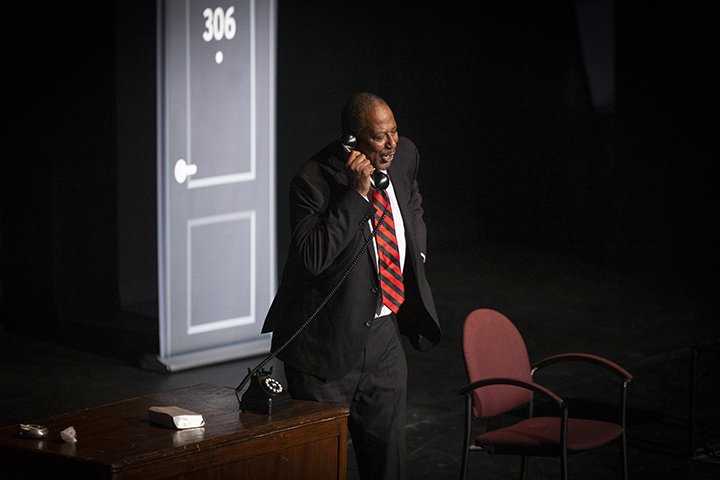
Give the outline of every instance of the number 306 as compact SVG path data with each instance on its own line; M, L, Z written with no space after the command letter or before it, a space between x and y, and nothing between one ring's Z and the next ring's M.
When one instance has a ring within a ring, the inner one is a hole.
M228 40L234 38L236 31L236 23L233 17L234 11L234 6L230 6L226 11L220 7L213 9L207 8L202 12L205 19L205 29L202 36L205 41L209 43L212 39L219 41L224 38Z

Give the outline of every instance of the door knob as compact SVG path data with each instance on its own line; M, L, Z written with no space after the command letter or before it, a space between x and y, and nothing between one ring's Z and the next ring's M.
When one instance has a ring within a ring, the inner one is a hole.
M174 176L176 181L180 184L184 183L187 178L188 177L197 173L197 165L193 164L188 164L185 160L181 158L176 162L174 170Z

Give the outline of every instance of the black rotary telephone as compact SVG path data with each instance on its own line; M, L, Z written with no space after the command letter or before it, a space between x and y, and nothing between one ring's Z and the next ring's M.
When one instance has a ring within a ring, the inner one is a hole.
M372 186L377 190L385 190L389 184L389 177L383 172L376 169L372 174L373 183ZM355 150L357 147L357 138L353 135L349 133L344 133L341 137L340 141L344 148L349 152Z
M292 400L289 392L287 392L279 381L272 377L272 367L268 370L263 370L262 365L254 370L248 369L248 375L241 385L236 390L236 395L249 377L251 383L241 399L238 395L240 410L268 414L285 409L291 405Z

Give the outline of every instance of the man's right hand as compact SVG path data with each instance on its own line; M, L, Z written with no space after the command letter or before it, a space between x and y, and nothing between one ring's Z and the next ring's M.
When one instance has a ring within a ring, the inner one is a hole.
M348 182L348 186L367 198L369 194L371 185L370 178L374 168L370 161L360 151L354 150L350 152L346 164L346 174Z

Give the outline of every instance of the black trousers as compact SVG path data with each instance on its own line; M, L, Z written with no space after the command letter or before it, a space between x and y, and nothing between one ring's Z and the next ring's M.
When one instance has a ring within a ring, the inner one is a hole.
M361 356L348 374L338 380L325 380L297 370L286 364L285 371L289 390L293 398L328 402L350 407L348 424L353 446L356 455L360 477L364 480L405 480L406 444L405 430L407 386L407 364L394 314L376 319L370 325L371 332Z

